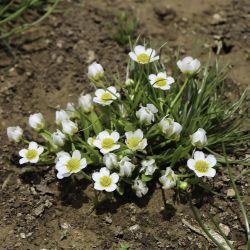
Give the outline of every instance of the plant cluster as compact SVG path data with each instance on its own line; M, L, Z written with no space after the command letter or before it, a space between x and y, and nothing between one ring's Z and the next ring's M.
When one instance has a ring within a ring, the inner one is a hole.
M43 1L39 0L2 0L0 3L0 41L7 39L30 28L43 20L54 11L56 7L60 0L47 0ZM31 13L34 20L28 22L28 17Z
M224 98L223 83L225 72L219 69L217 62L212 65L202 65L200 61L189 56L178 60L171 65L166 66L161 63L160 52L142 45L135 45L129 54L129 61L126 73L126 80L122 81L118 78L108 79L101 64L94 62L88 68L88 78L95 88L95 92L79 96L78 105L69 102L66 109L57 110L55 114L56 131L51 132L46 129L44 116L40 113L33 114L29 118L29 126L44 139L42 144L25 139L21 127L8 127L7 133L10 140L17 142L23 141L28 146L19 151L20 159L20 164L53 164L59 179L82 175L87 181L92 182L95 192L112 193L117 192L122 195L126 191L133 190L137 197L141 197L147 194L150 187L159 182L163 189L176 188L184 190L191 190L192 186L215 176L218 169L225 162L225 158L218 149L223 141L228 149L233 148L235 152L249 141L249 135L240 128L242 113L240 108L246 93L235 103L231 104ZM231 162L246 164L244 160Z

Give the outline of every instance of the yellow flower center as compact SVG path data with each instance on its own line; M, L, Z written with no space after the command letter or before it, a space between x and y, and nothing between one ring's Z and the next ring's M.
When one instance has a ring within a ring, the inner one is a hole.
M136 137L132 137L128 139L127 142L129 148L136 148L140 142L142 140L140 138Z
M154 85L159 86L157 87L162 87L166 85L167 85L166 79L159 77L158 79L157 77Z
M201 173L207 173L208 169L209 169L209 165L206 161L202 160L198 160L195 164L195 170L196 170Z
M75 158L72 158L67 162L66 167L70 172L77 170L80 168L80 162L79 160Z
M27 151L26 156L27 159L30 160L34 159L37 155L37 151L35 149L31 149Z
M150 62L150 56L149 56L145 53L143 53L137 56L137 61L141 63L146 63Z
M111 185L112 181L112 179L108 176L102 176L100 179L100 184L104 187L109 187Z
M102 148L107 149L108 149L112 148L115 143L113 139L111 138L106 138L102 140Z
M102 94L101 99L104 103L105 102L112 100L112 94L108 92L104 92L106 93Z

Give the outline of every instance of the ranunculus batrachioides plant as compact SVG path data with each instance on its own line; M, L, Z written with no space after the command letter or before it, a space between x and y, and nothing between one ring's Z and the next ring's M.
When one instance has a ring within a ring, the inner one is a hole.
M174 188L192 191L192 187L214 177L224 162L224 158L219 147L223 141L228 149L233 149L235 153L245 145L250 136L240 126L243 114L241 105L245 97L246 91L237 102L231 104L225 99L223 85L225 77L225 70L220 70L217 61L210 66L209 62L203 63L196 59L189 56L175 59L168 65L161 63L160 52L146 46L135 45L128 56L129 60L126 72L122 73L123 80L107 75L103 66L95 62L86 70L90 83L96 87L94 91L80 96L77 106L69 103L66 109L56 111L55 118L56 130L51 132L46 129L47 121L41 113L35 113L29 117L29 126L44 139L44 143L28 142L23 136L23 130L19 127L8 128L8 136L11 141L27 143L20 151L20 164L51 164L55 171L58 178L74 178L77 174L85 177L87 182L92 183L95 192L123 194L132 190L139 197L146 195L152 186L156 183L164 189ZM245 160L231 162L246 164Z

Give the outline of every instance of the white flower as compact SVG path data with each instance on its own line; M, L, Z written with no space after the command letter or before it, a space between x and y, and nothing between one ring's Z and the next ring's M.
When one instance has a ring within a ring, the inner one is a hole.
M173 170L169 167L167 167L164 175L159 178L160 183L162 184L162 188L165 189L169 189L175 186L176 185L177 177Z
M87 162L86 159L81 157L81 155L80 151L76 150L72 153L72 157L69 153L65 152L59 152L57 155L56 168L58 172L57 174L57 178L60 179L67 177L74 173L77 173L83 169L87 166Z
M95 147L94 143L95 139L94 137L90 137L87 139L87 143L92 147Z
M19 126L15 126L17 127L8 127L7 130L7 135L9 140L11 141L18 142L22 139L23 133L22 127L21 129Z
M136 178L132 187L132 189L134 189L136 193L136 196L141 198L142 196L146 195L148 191L148 186L147 188L146 183L137 178Z
M190 136L191 138L192 145L200 149L207 145L207 140L206 131L204 129L200 128L195 132L195 133Z
M44 149L42 146L38 146L38 144L37 143L32 141L32 142L29 143L28 149L23 149L19 151L19 155L22 157L19 161L20 164L23 164L28 162L33 163L37 163L39 160L39 155L43 153Z
M132 162L131 164L131 159L126 156L124 157L119 161L119 165L120 169L119 175L123 177L129 177L131 176L134 169L135 169L135 166Z
M126 144L128 148L134 151L138 150L140 151L144 149L147 145L147 139L145 138L143 138L143 134L142 130L138 129L136 131L132 132L133 131L127 132L125 133L126 139Z
M178 66L182 73L186 74L191 75L195 73L199 70L201 64L199 60L197 59L193 59L193 58L189 56L187 57L183 58L185 59L180 60L177 62L177 66Z
M129 52L129 55L131 59L141 64L146 64L154 61L159 60L159 56L156 56L156 51L150 48L146 49L145 47L141 45L137 45L134 49L134 51Z
M116 173L114 173L110 174L110 171L106 168L104 167L100 169L100 172L96 172L92 174L92 177L95 182L94 185L94 189L101 191L105 190L107 192L112 192L117 188L117 184L116 184L119 180L119 175Z
M176 140L178 140L181 132L182 131L182 127L179 123L175 122L174 121L173 119L169 118L164 118L160 121L159 125L163 133L167 135L170 138Z
M56 118L56 123L57 125L61 125L63 121L71 119L70 118L68 114L65 110L60 110L55 112L57 113L55 114Z
M66 120L62 121L62 129L63 133L67 134L68 135L72 135L78 132L78 128L76 123L75 123L70 120Z
M142 168L141 166L140 172L144 172L145 170L145 175L149 175L147 176L153 175L155 171L157 168L156 163L155 165L155 160L153 159L149 159L151 160L144 160L141 162Z
M66 110L66 111L69 116L69 118L73 118L77 117L77 115L74 103L67 103Z
M29 119L29 123L30 127L31 127L37 131L38 131L44 128L45 124L45 121L43 115L41 113L38 113L30 115Z
M136 110L136 115L138 119L139 119L141 123L143 123L147 125L151 124L155 119L154 114L158 112L158 109L152 104L147 104L146 107L141 106L141 107L137 112Z
M87 74L90 79L97 81L102 78L104 74L104 70L101 64L99 64L95 62L93 63L92 64L88 66L88 74Z
M169 90L171 86L171 84L175 82L174 78L167 76L166 72L159 72L157 75L153 74L149 75L149 78L148 76L151 85L155 88L159 88L163 90Z
M194 155L193 159L190 159L187 161L187 165L189 169L193 170L198 177L206 176L209 177L214 177L216 173L216 170L213 168L216 164L216 159L213 155L209 155L206 157L204 153L200 151L196 151L194 154Z
M103 161L106 167L111 170L112 169L117 167L118 166L117 157L114 153L107 153L109 154L105 154L103 158Z
M120 137L118 132L115 131L110 134L109 133L108 131L103 131L99 133L93 143L97 148L99 148L101 153L105 154L120 148L120 146L119 144L115 144L118 142L119 138Z
M85 94L87 95L83 95L79 97L78 102L79 106L83 111L87 113L91 111L93 108L93 103L92 98L90 94Z
M107 90L101 89L97 89L95 92L95 97L93 98L93 102L100 104L104 106L109 105L115 100L120 97L119 93L117 93L117 91L115 87L111 86L112 87L108 87Z
M130 86L134 84L134 80L129 78L129 79L126 80L125 83L126 86Z
M52 138L53 142L56 146L63 146L65 142L66 137L61 131L57 129L57 131L52 134Z

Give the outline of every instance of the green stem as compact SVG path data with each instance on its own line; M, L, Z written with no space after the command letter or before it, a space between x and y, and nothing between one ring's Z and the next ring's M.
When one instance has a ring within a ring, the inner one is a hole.
M185 81L178 93L173 101L171 102L170 107L171 108L169 108L167 113L169 113L169 112L174 106L180 97L186 86L188 82L188 76L185 80Z

